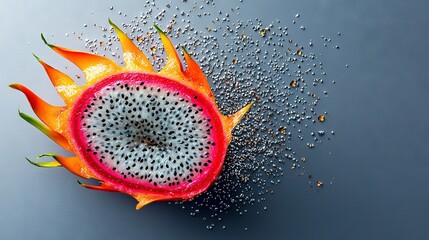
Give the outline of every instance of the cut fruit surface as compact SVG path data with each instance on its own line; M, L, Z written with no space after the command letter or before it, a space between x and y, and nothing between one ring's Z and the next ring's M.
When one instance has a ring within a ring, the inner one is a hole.
M222 128L221 117L212 104L199 93L185 86L176 84L173 80L151 74L137 73L127 73L112 76L103 80L82 94L73 109L71 122L72 136L76 146L81 146L79 152L95 169L99 169L96 173L104 177L114 179L124 185L137 190L144 188L159 192L188 191L201 181L199 177L213 174L217 175L219 168L223 161L217 161L213 163L213 159L223 159L226 152L226 140Z
M188 69L183 69L179 57L167 36L156 26L166 50L167 59L165 67L159 72L154 72L147 59L143 54L121 30L109 20L113 28L117 33L124 51L125 66L116 65L112 60L97 55L75 51L49 44L43 39L48 46L77 65L85 74L86 84L79 86L72 82L71 78L37 58L47 72L59 94L64 100L66 106L55 107L48 104L22 85L12 83L11 87L23 92L27 97L34 111L44 123L40 123L20 111L21 117L47 135L61 146L76 155L67 158L52 154L45 154L40 156L52 156L55 161L38 163L28 160L33 164L40 167L52 167L63 166L80 177L100 180L100 186L81 185L93 190L116 191L130 195L139 201L137 208L157 200L182 200L191 199L208 188L217 178L222 168L233 128L250 108L252 103L230 116L224 116L218 109L207 80L195 61L185 52Z

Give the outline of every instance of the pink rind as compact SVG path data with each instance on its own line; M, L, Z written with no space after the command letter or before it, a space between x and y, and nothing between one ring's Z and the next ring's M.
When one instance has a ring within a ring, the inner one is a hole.
M100 81L83 92L74 106L70 115L70 123L71 135L78 154L87 164L91 169L98 179L103 181L118 191L130 194L135 194L139 193L155 195L161 195L166 199L185 199L190 198L206 190L216 179L221 170L226 153L227 145L227 141L221 116L214 103L210 101L202 94L172 79L149 73L144 73L130 72L110 76ZM212 121L214 136L216 145L213 149L212 156L212 162L210 166L190 183L172 187L160 186L154 186L148 183L138 181L130 179L125 179L118 174L101 164L95 159L85 152L85 148L86 140L83 132L79 130L80 116L87 103L96 92L107 85L114 84L119 81L134 82L139 82L143 81L147 84L153 83L159 86L164 86L174 91L178 91L188 96L188 100L197 101L199 105L203 107L204 111ZM197 99L193 98L197 95Z

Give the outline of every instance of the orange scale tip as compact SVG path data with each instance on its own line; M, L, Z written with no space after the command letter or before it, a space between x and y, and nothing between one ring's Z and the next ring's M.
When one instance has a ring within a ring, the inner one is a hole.
M184 53L184 57L187 64L187 68L184 72L185 76L191 81L195 88L199 89L202 93L206 95L213 103L216 103L214 96L211 89L208 81L204 73L199 66L193 59L184 47L182 47Z
M228 143L232 140L232 132L233 128L237 125L246 113L248 112L255 102L254 101L241 108L240 110L229 116L224 116L223 120L225 127Z
M61 124L59 120L61 113L65 111L67 107L61 107L53 106L49 104L44 101L30 90L24 86L20 84L11 84L8 86L22 92L27 98L33 110L40 120L44 123L50 128L54 130L59 129Z
M53 85L56 89L59 95L62 97L66 104L70 104L70 103L73 98L79 91L79 87L74 81L74 80L67 75L60 71L52 67L43 61L37 56L33 53L33 55L37 60L42 65L51 81Z
M138 201L138 204L136 206L136 210L140 210L143 207L153 202L158 201L163 199L163 197L161 196L152 196L145 194L139 194L133 197Z
M116 64L113 60L97 55L89 53L77 51L53 45L48 43L42 33L41 35L42 39L46 45L53 49L56 52L64 57L70 61L83 71L87 83L91 83L95 81L100 80L106 76L111 75L115 73L120 72L121 67Z
M170 40L164 32L155 24L153 26L157 31L160 36L162 43L163 43L165 52L167 56L167 60L164 66L160 72L159 73L159 74L179 80L183 80L185 77L183 73L183 65L182 67L181 61L176 51L174 46L171 42Z
M127 70L138 71L154 72L153 68L151 63L141 50L126 36L126 34L113 23L109 17L108 22L113 28L117 34L121 44L123 51L123 59Z

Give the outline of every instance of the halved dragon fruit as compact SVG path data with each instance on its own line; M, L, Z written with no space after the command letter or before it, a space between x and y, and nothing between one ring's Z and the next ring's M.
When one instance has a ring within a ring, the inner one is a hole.
M40 130L65 149L76 155L72 157L65 157L54 154L46 154L40 155L53 157L55 161L41 162L30 162L39 167L56 167L63 166L73 173L83 178L93 178L101 181L99 186L80 184L88 189L122 192L135 198L138 202L137 209L153 201L191 199L207 189L216 179L220 173L231 137L231 131L250 108L252 102L231 116L225 116L219 111L205 75L188 53L184 51L187 69L183 69L179 57L167 36L156 25L166 52L167 60L162 70L156 73L147 58L118 27L108 20L118 35L123 49L124 66L120 66L110 59L89 53L79 52L50 44L41 36L47 45L79 67L85 75L86 83L80 87L68 76L37 58L44 68L60 96L64 99L66 106L51 106L21 84L12 84L11 87L24 93L36 114L43 123L21 112L19 116Z

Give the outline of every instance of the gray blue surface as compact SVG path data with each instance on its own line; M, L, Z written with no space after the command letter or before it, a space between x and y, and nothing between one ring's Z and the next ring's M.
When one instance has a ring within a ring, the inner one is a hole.
M428 73L429 2L421 0L400 1L342 0L310 0L268 1L246 0L240 14L243 19L258 17L268 22L277 18L288 24L294 15L299 12L309 33L314 36L342 34L340 53L329 51L324 54L324 63L329 78L337 82L324 106L331 113L330 123L337 135L320 149L311 152L309 158L320 158L308 165L312 170L335 178L333 185L318 192L292 174L285 176L275 194L267 198L268 211L256 215L253 211L243 217L233 215L224 218L225 230L207 231L201 218L191 218L187 212L163 203L152 204L139 211L134 210L134 200L125 196L86 191L75 182L76 178L62 169L51 170L34 168L24 160L23 156L32 156L59 148L19 118L17 112L18 106L26 112L31 112L23 96L6 87L10 82L24 83L52 103L60 103L51 88L39 83L47 80L44 72L30 54L35 52L48 61L60 63L59 58L43 45L39 38L40 32L57 35L82 29L84 23L103 22L111 15L108 6L113 5L131 15L141 12L140 1L130 1L126 4L107 1L9 1L0 8L1 51L0 82L1 109L0 228L0 239L243 239L427 239L429 234L429 187L428 106L427 93L429 88ZM73 38L60 42L67 46L82 48ZM218 1L217 6L223 6L228 1Z

